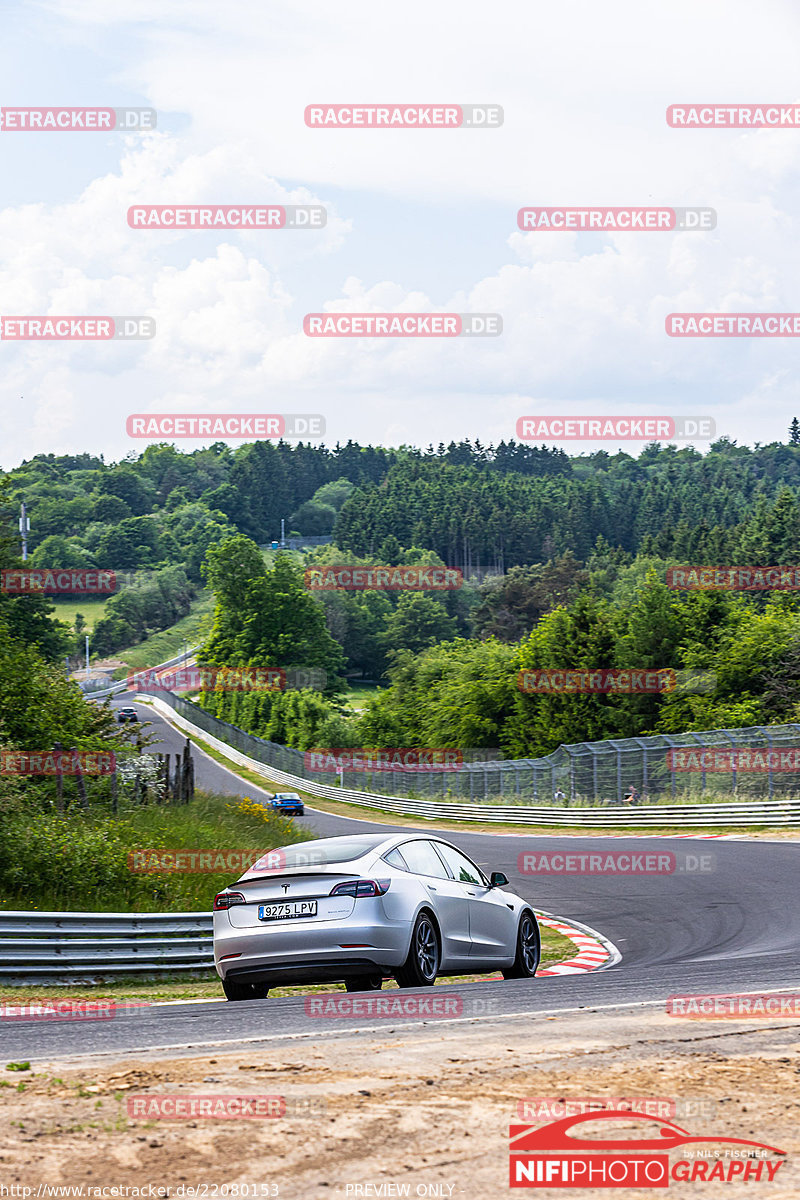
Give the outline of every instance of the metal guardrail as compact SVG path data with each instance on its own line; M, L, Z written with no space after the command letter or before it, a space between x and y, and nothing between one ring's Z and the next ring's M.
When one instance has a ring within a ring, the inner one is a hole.
M800 724L711 730L567 744L540 758L466 760L447 770L393 769L354 770L332 758L327 766L321 753L313 763L305 752L252 735L194 703L163 689L156 694L194 724L265 765L308 782L392 797L405 796L444 803L455 801L476 804L492 796L497 804L524 805L529 801L536 805L562 801L579 808L621 805L634 787L643 805L695 803L693 793L702 793L703 802L728 803L731 795L740 803L800 801ZM748 755L760 754L762 763L747 767Z
M75 913L0 911L0 978L10 982L54 982L61 979L89 982L98 977L213 968L212 914L208 913Z
M84 699L105 699L128 689L129 685L126 678L115 683L106 689L95 690L82 688ZM194 647L168 660L149 668L143 669L149 672L157 672L193 658L196 648Z
M785 800L677 805L609 805L603 808L556 808L548 806L508 805L481 805L414 799L409 797L389 796L322 784L281 770L250 757L224 740L209 733L207 726L211 722L242 735L237 729L209 716L196 706L169 693L161 693L151 702L169 711L170 718L184 730L202 738L231 760L280 785L326 799L342 801L397 815L420 816L424 819L602 829L622 828L633 825L701 827L721 825L743 827L760 824L791 827L800 825L800 800ZM206 719L202 724L195 724L182 713L188 710L196 712ZM258 742L257 738L244 734L245 738Z

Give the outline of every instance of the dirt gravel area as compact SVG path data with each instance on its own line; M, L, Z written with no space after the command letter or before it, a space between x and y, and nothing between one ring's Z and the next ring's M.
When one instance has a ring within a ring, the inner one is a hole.
M621 1097L667 1116L696 1136L713 1152L715 1137L748 1138L784 1150L788 1154L771 1183L670 1183L670 1194L754 1196L787 1200L800 1194L800 1025L795 1021L679 1021L650 1006L615 1010L412 1025L271 1041L239 1053L160 1058L155 1053L127 1059L100 1056L32 1064L32 1071L0 1071L0 1180L43 1196L65 1195L57 1186L73 1186L72 1196L101 1196L100 1188L153 1189L117 1195L333 1197L372 1196L498 1197L509 1195L509 1124L543 1124L561 1114L558 1101ZM284 1097L285 1115L272 1119L130 1119L128 1106L196 1096ZM617 1195L652 1198L653 1190L626 1188ZM541 1099L555 1102L554 1116L541 1118ZM563 1197L565 1191L539 1187L536 1194ZM672 1150L672 1162L687 1151Z

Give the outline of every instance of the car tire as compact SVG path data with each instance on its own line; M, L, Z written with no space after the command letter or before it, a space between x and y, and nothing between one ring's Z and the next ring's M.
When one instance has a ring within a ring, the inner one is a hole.
M403 965L396 973L396 981L401 988L431 986L435 983L440 963L440 951L438 932L430 912L424 911L417 916L412 933L408 955Z
M383 978L381 974L376 974L364 975L350 978L345 981L346 992L355 992L381 990L383 986Z
M541 952L539 928L535 916L529 910L525 910L520 919L517 932L515 961L511 967L502 970L505 979L529 978L534 977L539 965Z
M227 1001L238 1001L267 998L269 989L266 985L258 983L251 983L222 979L222 985Z

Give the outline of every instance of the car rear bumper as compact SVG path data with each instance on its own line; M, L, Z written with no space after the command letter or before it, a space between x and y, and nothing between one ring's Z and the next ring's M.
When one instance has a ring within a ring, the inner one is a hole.
M352 918L338 921L268 923L251 927L234 927L220 920L215 921L214 955L216 969L221 978L249 979L265 982L272 978L290 982L334 981L382 968L388 973L404 962L407 955L410 931L406 921L367 924Z
M385 963L379 963L369 958L354 958L345 960L329 961L314 961L310 960L291 966L266 966L232 967L223 975L218 966L218 972L222 978L244 983L265 983L275 986L282 985L341 982L348 978L377 973L390 974Z

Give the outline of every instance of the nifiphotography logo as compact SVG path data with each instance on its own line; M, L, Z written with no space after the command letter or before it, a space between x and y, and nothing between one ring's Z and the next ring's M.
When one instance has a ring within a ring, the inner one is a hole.
M771 1182L785 1161L785 1151L763 1143L711 1134L696 1136L670 1121L644 1118L627 1111L606 1111L568 1116L544 1126L510 1125L510 1187L633 1188L668 1187L671 1182ZM644 1122L639 1136L617 1137L613 1122ZM607 1137L586 1136L579 1126L598 1121L609 1122ZM668 1152L702 1145L705 1149L690 1149L671 1163ZM767 1161L770 1154L783 1156L777 1161Z

